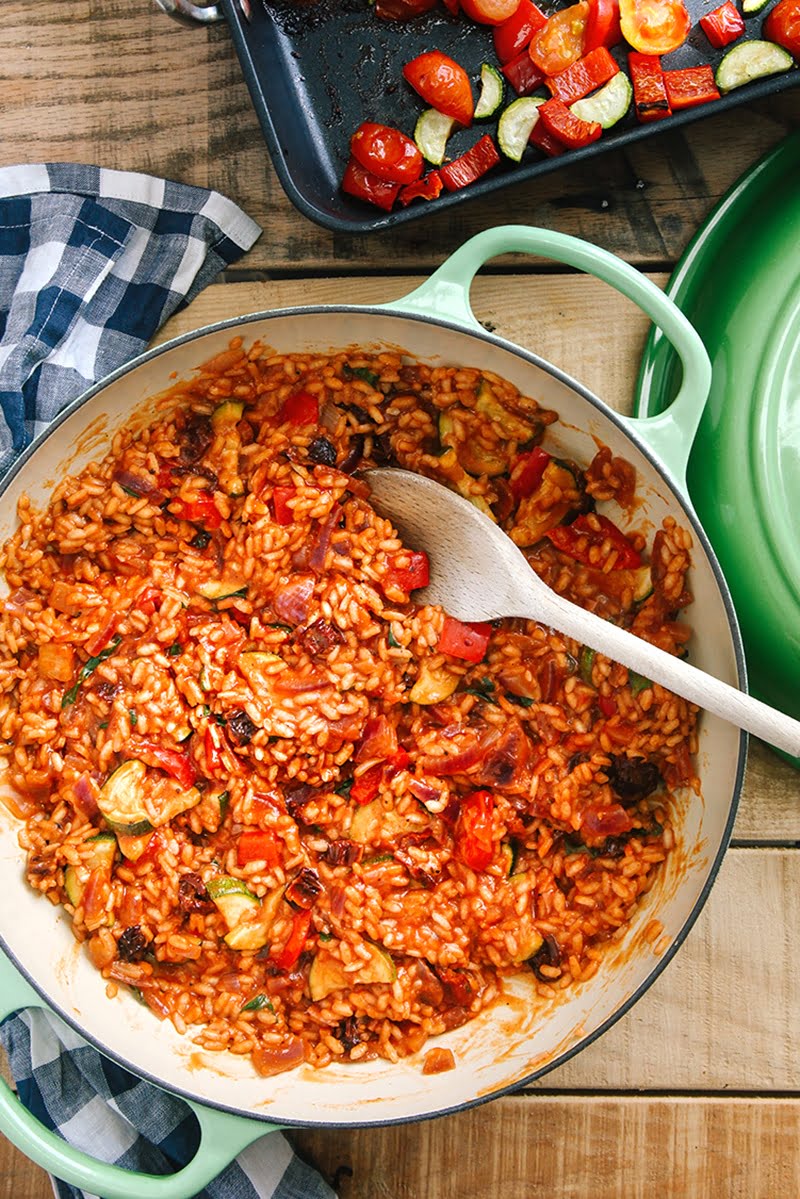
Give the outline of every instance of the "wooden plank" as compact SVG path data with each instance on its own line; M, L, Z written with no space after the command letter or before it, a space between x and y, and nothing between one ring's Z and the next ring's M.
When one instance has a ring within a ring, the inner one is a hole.
M800 120L800 91L787 92L746 109L712 115L680 131L665 133L586 163L566 165L544 177L387 232L365 235L334 234L313 224L291 207L272 168L226 27L187 28L169 20L151 4L122 6L111 0L12 0L4 5L0 39L0 77L3 81L0 162L71 160L144 171L190 183L213 186L232 197L265 228L265 235L240 265L253 270L334 269L348 271L425 267L436 262L476 230L510 221L535 223L583 236L643 264L674 262L701 220L733 180Z
M575 1098L504 1098L476 1110L424 1124L346 1133L335 1130L306 1131L291 1135L299 1151L336 1185L342 1199L483 1199L487 1196L523 1199L539 1194L554 1199L650 1199L655 1194L661 1199L769 1199L796 1194L800 1167L800 1100L773 1099L750 1102L727 1098Z
M652 1097L540 1096L504 1098L472 1111L431 1122L350 1132L335 1129L298 1131L289 1136L300 1154L318 1168L343 1199L481 1199L494 1195L507 1199L529 1199L536 1193L555 1199L688 1199L769 1199L796 1194L800 1165L800 1101L787 1098L750 1100L720 1097ZM53 1199L47 1175L0 1136L0 1199Z

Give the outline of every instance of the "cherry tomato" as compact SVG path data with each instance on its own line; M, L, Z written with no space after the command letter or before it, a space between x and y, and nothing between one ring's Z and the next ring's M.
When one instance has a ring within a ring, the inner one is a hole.
M500 25L514 15L520 4L520 0L461 0L461 9L473 20L479 23L489 25Z
M495 28L493 35L495 50L502 65L506 65L526 48L535 33L546 24L547 18L531 0L521 0L511 18Z
M406 80L428 104L465 126L471 125L474 111L474 100L468 75L453 59L439 51L429 51L418 56L403 67L403 75Z
M398 183L413 183L419 179L423 171L423 158L421 152L412 140L399 130L382 124L363 122L351 137L351 152L360 164L378 178L386 181Z
M645 54L662 55L674 51L685 42L691 27L691 19L683 0L619 0L621 28L624 37L634 50Z
M529 55L533 63L547 76L553 76L566 69L583 54L584 33L589 11L589 0L580 0L580 2L559 11L549 18L546 25L535 34L529 46Z
M787 49L796 59L800 60L800 0L780 0L768 15L763 26L763 36Z
M620 42L622 38L620 22L619 0L589 0L589 9L584 38L584 53L588 53L599 47L611 48Z
M455 832L456 847L458 855L465 864L475 871L485 871L490 864L494 855L493 830L494 796L487 789L470 793L461 802Z

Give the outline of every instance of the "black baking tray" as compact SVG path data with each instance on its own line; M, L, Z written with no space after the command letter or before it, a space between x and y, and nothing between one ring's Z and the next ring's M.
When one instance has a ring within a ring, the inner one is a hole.
M402 78L402 65L425 50L439 49L455 58L477 83L482 62L496 63L491 30L438 9L401 25L377 19L368 0L250 0L246 17L238 0L222 0L242 69L278 176L292 203L311 220L328 229L351 233L385 229L490 193L732 107L754 101L800 83L799 67L742 87L715 101L650 124L638 124L632 112L593 144L552 159L529 147L521 164L505 162L472 185L431 202L419 201L387 213L345 195L339 186L349 155L349 139L361 121L372 120L398 127L411 135L423 103ZM714 50L697 24L701 16L717 7L723 0L686 0L693 26L686 44L663 60L667 69L710 63L715 69L725 51ZM447 147L454 158L485 133L496 133L496 122L490 120L454 134ZM778 0L771 0L758 14L747 18L743 40L759 38L764 18ZM555 0L538 0L547 15L566 4ZM626 53L620 46L613 52L624 67ZM507 89L508 101L516 94Z

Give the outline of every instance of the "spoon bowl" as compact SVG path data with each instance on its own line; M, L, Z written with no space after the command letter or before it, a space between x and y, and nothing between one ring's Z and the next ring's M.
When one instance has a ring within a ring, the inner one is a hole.
M432 569L429 585L414 594L424 603L439 605L455 618L464 621L483 621L506 617L532 618L566 635L788 753L800 755L800 723L743 692L558 595L541 580L509 537L474 505L435 481L402 469L388 468L368 472L374 507L394 524L405 541L428 555Z

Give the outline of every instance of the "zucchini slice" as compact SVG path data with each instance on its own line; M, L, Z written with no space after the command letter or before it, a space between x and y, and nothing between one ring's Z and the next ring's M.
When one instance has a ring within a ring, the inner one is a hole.
M510 531L511 540L522 548L533 545L541 539L548 530L561 523L575 507L580 495L580 484L570 469L558 460L554 459L547 464L539 488L531 496L522 500L518 509L517 522ZM537 510L536 499L542 486L560 489L565 498L557 502L540 514Z
M217 438L212 452L219 460L218 476L220 488L233 498L244 494L244 485L239 473L239 454L242 447L241 438L237 425L244 411L244 403L227 399L215 409L211 416L211 424Z
M439 436L441 444L456 451L459 462L467 472L477 478L483 475L493 477L504 473L508 466L507 460L499 453L494 453L481 445L473 438L466 440L460 440L457 435L456 424L452 408L442 412L439 418Z
M786 71L793 66L794 60L787 50L772 42L760 40L752 40L734 45L725 55L720 62L715 75L715 80L721 93L726 93L757 79Z
M742 8L742 12L744 16L752 15L760 11L766 4L769 0L743 0Z
M271 929L276 919L283 900L284 888L280 887L266 895L255 910L248 910L224 939L227 945L232 949L242 951L255 951L264 947L268 942Z
M117 840L114 834L102 832L87 840L84 844L92 849L83 860L81 866L68 865L65 871L64 881L66 894L70 903L77 907L82 899L89 876L95 869L103 869L110 879L117 850Z
M482 379L478 392L475 404L476 410L480 412L499 428L504 436L519 443L526 443L534 437L536 430L533 426L514 414L498 400L488 380Z
M447 142L457 124L455 120L433 108L428 108L421 113L416 123L414 134L414 140L423 157L432 165L439 166L444 162Z
M211 415L211 423L214 430L227 429L238 423L243 414L244 406L242 401L225 400L216 407Z
M407 815L402 815L392 808L386 809L379 797L357 808L352 818L349 833L351 840L362 845L377 844L383 841L388 842L410 832L417 832L426 827L424 823Z
M512 101L504 110L499 119L497 133L499 147L505 156L516 162L520 162L529 142L530 135L539 118L538 108L544 103L544 98L524 96Z
M377 983L393 983L397 976L396 967L390 954L378 945L364 940L363 944L371 956L355 971L345 971L341 962L328 950L323 948L318 951L313 960L309 972L308 983L310 999L315 1002L323 999L336 990L361 984L365 985Z
M420 664L418 676L409 693L409 701L423 705L429 705L438 703L449 697L457 688L460 678L445 666L432 667L426 658Z
M482 63L480 74L480 80L481 88L479 97L474 110L473 119L480 121L493 117L502 104L505 93L505 82L502 75L492 64Z
M124 763L109 776L100 791L97 802L101 812L115 832L131 837L137 837L152 832L153 826L145 799L144 784L147 768L142 761L131 759Z
M653 586L651 570L650 566L646 564L632 571L634 583L633 588L633 598L635 603L641 603L653 593Z
M632 86L624 71L620 71L604 85L591 95L575 102L570 107L574 115L585 121L599 123L604 130L610 128L621 120L629 110L633 96Z
M206 885L209 896L222 915L230 931L234 930L241 921L251 918L257 913L260 907L259 899L242 880L231 876L221 876L209 880Z

